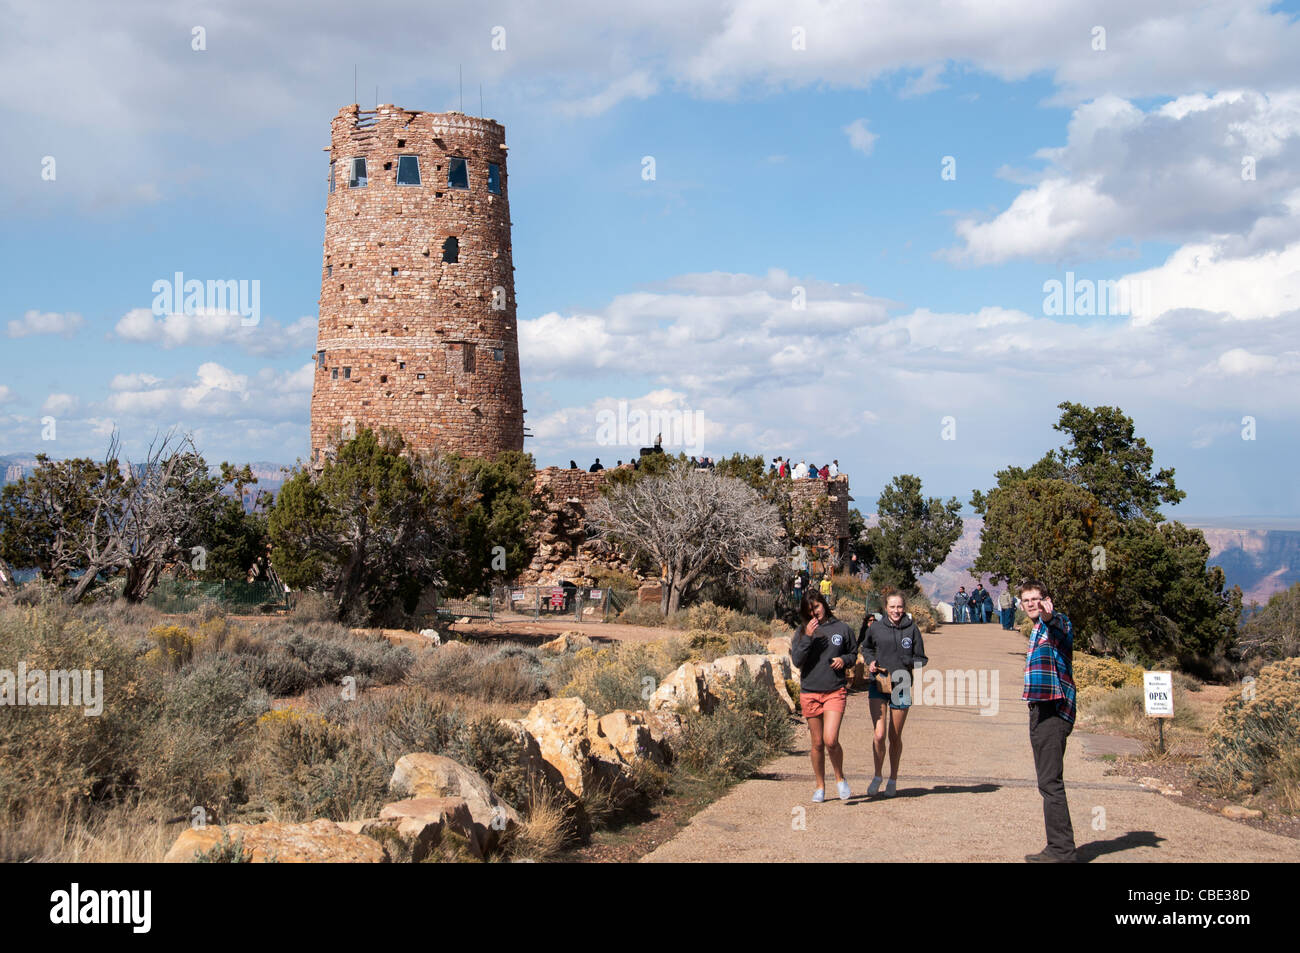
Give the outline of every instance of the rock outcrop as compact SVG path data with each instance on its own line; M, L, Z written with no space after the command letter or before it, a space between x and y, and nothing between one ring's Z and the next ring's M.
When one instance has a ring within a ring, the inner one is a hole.
M466 804L470 817L470 830L462 830L481 856L495 848L503 835L517 828L521 820L516 810L495 795L486 781L477 773L446 756L426 753L410 753L398 759L389 783L390 790L407 794L415 799L462 799Z
M308 863L321 862L368 863L386 862L389 858L382 846L376 841L328 820L319 819L308 823L267 823L251 825L237 824L188 829L179 836L164 858L164 863L189 862L194 861L196 852L203 853L222 845L228 837L231 844L240 843L253 862Z
M793 712L795 707L785 684L790 669L788 656L751 654L723 656L711 662L686 662L672 673L661 683L649 701L650 711L674 710L711 712L718 702L720 685L736 678L743 667L758 686L781 699L789 711Z

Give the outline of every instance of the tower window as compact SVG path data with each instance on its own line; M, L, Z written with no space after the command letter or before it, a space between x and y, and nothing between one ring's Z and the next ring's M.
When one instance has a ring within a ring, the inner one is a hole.
M335 191L336 185L336 160L331 160L329 164L328 189L331 194Z
M344 379L350 379L351 375L351 367L343 367L343 375Z
M417 186L421 185L421 180L418 157L414 155L403 155L398 157L397 185Z
M366 161L365 157L356 157L351 159L351 167L349 181L349 188L365 187L368 183Z
M399 276L399 269L396 267L391 267L391 276Z
M331 368L331 379L337 380L339 376L339 371L338 367Z
M472 373L475 369L475 348L473 344L466 343L463 347L463 370L467 373Z
M458 263L459 243L455 236L447 238L442 247L443 253L442 261L445 263Z
M424 380L426 376L424 373L417 373L417 380Z
M497 362L504 362L505 358L505 353L504 348L493 348L493 359Z
M469 189L469 182L467 160L463 158L450 157L448 165L448 177L447 184L448 188L463 189Z
M399 370L404 370L406 366L406 362L402 361L403 362L399 362Z
M326 266L326 277L332 277L332 264Z
M326 361L326 354L325 350L319 350L317 356L317 361L318 369L324 370Z
M488 168L488 191L494 194L501 194L500 173L500 166L496 163L489 163Z

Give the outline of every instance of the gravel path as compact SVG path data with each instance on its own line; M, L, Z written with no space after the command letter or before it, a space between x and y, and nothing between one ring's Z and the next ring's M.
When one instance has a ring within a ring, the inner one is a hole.
M872 774L870 717L866 692L851 694L842 731L846 773L855 794L847 803L835 799L833 777L827 764L830 800L823 804L810 803L813 785L805 727L799 729L796 753L772 761L761 776L742 783L700 813L671 840L642 859L646 862L717 861L761 862L823 860L984 861L1023 862L1023 856L1044 847L1043 818L1028 739L1028 710L1020 698L1025 640L995 624L948 625L926 639L931 671L981 669L997 673L996 713L983 715L977 699L967 698L968 704L914 705L906 724L897 798L864 796ZM1065 781L1080 859L1088 861L1300 861L1300 842L1183 806L1124 778L1104 774L1109 763L1093 755L1114 751L1115 739L1075 732L1067 745Z

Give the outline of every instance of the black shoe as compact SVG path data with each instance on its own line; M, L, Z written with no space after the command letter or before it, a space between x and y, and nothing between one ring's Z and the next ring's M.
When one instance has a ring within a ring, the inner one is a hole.
M1074 863L1078 860L1073 854L1067 859L1051 853L1045 849L1038 853L1025 855L1025 861L1028 863Z

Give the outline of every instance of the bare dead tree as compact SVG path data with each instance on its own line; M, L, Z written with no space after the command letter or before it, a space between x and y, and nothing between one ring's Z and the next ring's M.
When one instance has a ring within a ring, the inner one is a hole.
M648 557L660 566L665 582L661 608L665 615L675 611L712 576L745 571L750 556L775 554L781 527L777 510L742 480L691 469L677 469L659 477L641 479L629 485L612 487L608 495L592 503L588 510L589 525L604 538Z
M156 584L165 565L183 554L180 544L200 513L220 499L221 482L209 476L206 464L188 436L178 438L171 432L152 441L141 464L120 461L120 439L115 431L106 454L103 478L92 488L93 516L80 545L85 574L69 594L68 602L76 602L86 593L99 573L115 569L126 577L122 596L133 603L143 600Z

